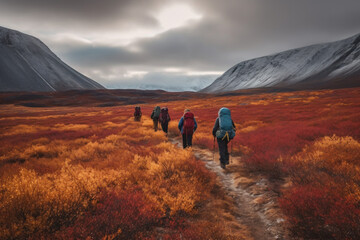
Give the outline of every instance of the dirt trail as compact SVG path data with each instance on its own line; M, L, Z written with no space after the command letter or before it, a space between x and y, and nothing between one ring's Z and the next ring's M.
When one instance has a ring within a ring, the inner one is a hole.
M216 152L213 162L213 153L207 149L202 149L195 146L193 150L195 157L205 163L206 167L217 175L219 184L224 190L227 195L233 199L234 207L238 210L232 214L240 224L247 227L252 238L256 240L281 239L288 239L288 236L282 215L277 202L279 188L286 183L278 179L276 182L271 182L266 178L259 174L249 172L240 160L240 157L231 157L232 164L228 165L226 171L219 166L219 156ZM169 141L181 148L183 146L178 138L170 138Z

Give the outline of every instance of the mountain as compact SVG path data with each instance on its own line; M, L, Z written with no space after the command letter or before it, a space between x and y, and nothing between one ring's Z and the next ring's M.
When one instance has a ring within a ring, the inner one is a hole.
M200 91L205 92L224 92L243 89L266 87L303 89L320 88L339 88L360 86L360 34L343 40L329 43L313 45L305 47L290 50L267 56L244 61L234 66L228 70L207 87Z
M46 45L36 38L14 30L0 27L0 92L9 91L60 91L74 89L103 89L104 87L76 71L66 64L51 51Z
M145 77L144 79L137 81L125 81L121 82L121 87L119 83L111 86L111 88L118 89L122 88L123 89L132 89L155 90L159 90L159 89L170 92L182 92L191 91L196 92L202 89L207 86L215 80L212 77L212 75L196 76L190 78L186 76L173 76L165 74L164 75L158 74L151 75L150 73L148 78Z

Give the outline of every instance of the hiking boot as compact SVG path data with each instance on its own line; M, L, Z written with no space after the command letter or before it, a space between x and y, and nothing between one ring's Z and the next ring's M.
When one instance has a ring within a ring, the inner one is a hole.
M226 165L222 163L220 163L220 167L223 169L226 169Z

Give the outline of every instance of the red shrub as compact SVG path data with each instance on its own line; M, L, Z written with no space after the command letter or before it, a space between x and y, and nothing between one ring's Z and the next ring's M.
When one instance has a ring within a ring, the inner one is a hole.
M292 232L295 236L302 237L306 239L360 239L360 208L358 203L353 199L349 197L345 198L345 194L342 194L341 189L337 189L329 187L315 187L308 185L304 186L298 186L291 189L279 200L281 206L288 219Z
M68 227L56 234L56 237L62 239L86 239L87 237L91 237L91 239L101 239L105 236L113 235L117 236L117 239L126 239L133 238L138 233L148 231L153 226L157 225L161 216L159 212L154 209L152 205L144 197L142 191L134 190L136 191L127 192L123 191L119 192L114 191L102 194L98 203L94 210L85 214L78 219L73 226Z

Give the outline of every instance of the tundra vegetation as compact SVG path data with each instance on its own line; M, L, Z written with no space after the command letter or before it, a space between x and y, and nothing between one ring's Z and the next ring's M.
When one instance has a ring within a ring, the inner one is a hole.
M191 149L179 149L169 142L162 131L154 132L149 116L155 104L142 104L143 120L135 123L132 118L134 105L107 107L52 107L32 108L8 104L0 107L0 239L7 239L130 239L156 239L160 236L164 239L240 239L228 231L220 221L202 216L199 212L207 211L207 203L217 192L215 176L207 170L201 161L196 160ZM185 108L190 108L198 123L198 129L194 136L193 144L213 151L213 139L211 131L220 107L229 107L237 129L237 135L232 142L232 154L239 156L254 173L265 174L269 180L282 179L288 183L280 192L278 201L285 215L288 226L293 236L308 239L360 239L360 88L347 89L287 92L229 96L210 96L202 98L172 101L157 104L168 107L172 120L169 126L169 138L178 136L177 121Z

